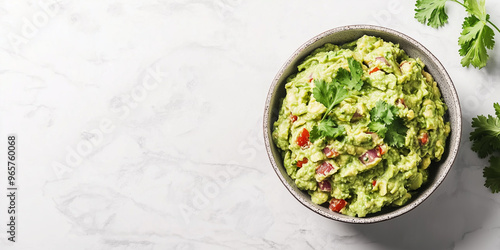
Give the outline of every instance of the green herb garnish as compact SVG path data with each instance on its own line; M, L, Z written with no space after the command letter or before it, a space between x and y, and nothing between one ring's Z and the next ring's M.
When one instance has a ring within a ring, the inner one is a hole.
M371 122L368 126L369 129L374 132L381 136L388 145L396 147L400 147L404 146L405 141L406 133L408 129L404 124L403 120L398 115L398 108L383 101L377 101L375 107L370 110L370 118Z
M337 74L334 80L352 90L353 89L360 91L364 83L361 79L363 72L362 64L354 59L352 58L348 58L348 63L350 71L350 72L343 68L339 68L337 72Z
M349 91L339 84L338 82L334 81L330 83L320 80L315 80L315 86L313 90L313 94L316 100L324 105L327 109L320 122L319 125L313 127L311 131L310 138L311 141L314 141L322 137L333 138L339 137L345 133L344 127L340 126L337 127L335 123L327 117L327 116L333 108L349 96Z
M327 119L325 120L320 121L319 125L314 127L311 131L310 134L310 140L313 141L317 140L323 136L327 138L336 138L341 136L345 134L345 129L342 125L337 127L335 123L331 120Z
M485 67L489 58L487 50L492 50L494 46L494 33L493 28L500 32L500 30L495 24L490 21L490 16L486 13L485 0L463 0L462 2L457 0L416 0L415 18L420 22L435 28L443 27L448 21L448 16L445 7L446 2L451 1L459 4L465 8L469 15L464 21L462 25L462 31L458 41L460 47L459 54L463 57L461 61L462 66L467 67L471 65L477 68L481 68Z
M364 83L362 79L363 71L362 64L353 58L348 58L349 71L343 68L339 68L335 78L333 78L331 84L321 80L314 80L315 85L313 92L314 98L319 102L323 104L327 109L320 122L319 125L313 127L310 134L310 140L314 141L322 137L329 138L336 138L345 135L345 129L343 126L339 126L333 121L329 119L328 115L334 107L345 99L350 96L350 90L361 90Z
M341 102L350 95L349 94L348 90L341 86L338 82L334 81L330 83L320 80L315 80L315 86L313 90L313 94L315 99L326 107L328 108L322 119L322 121L333 108L335 106Z
M483 175L486 179L484 186L488 188L494 193L496 193L500 192L500 158L492 156L489 161L491 165L483 169Z
M500 151L500 106L497 102L494 105L496 113L496 117L489 115L487 117L480 115L472 119L472 126L474 129L474 131L470 133L470 137L469 139L473 142L472 146L472 150L478 153L479 157L484 158L495 152Z
M475 129L470 134L469 138L472 142L472 150L476 152L480 158L484 158L493 154L500 153L500 106L498 103L494 103L495 112L496 116L487 115L487 117L482 115L478 116L472 120L472 127ZM485 184L484 185L489 188L494 193L500 192L500 158L493 156L489 160L490 166L483 169L483 175L486 179Z

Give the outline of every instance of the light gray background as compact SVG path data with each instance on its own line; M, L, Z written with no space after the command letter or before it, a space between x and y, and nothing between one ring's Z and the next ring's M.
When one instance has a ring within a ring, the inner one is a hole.
M447 4L451 23L437 31L414 20L414 1L342 1L328 0L306 1L181 0L91 1L61 0L48 8L39 1L0 1L0 143L5 146L7 133L18 133L19 195L18 243L9 244L5 232L0 234L1 249L393 249L500 249L500 194L491 194L483 185L482 169L487 163L470 150L469 134L471 118L479 114L493 113L492 103L500 100L500 48L496 47L487 68L481 70L461 68L457 42L465 13L462 7L454 3ZM446 180L430 198L412 212L391 221L370 225L351 225L328 220L313 213L297 202L282 185L272 170L263 146L261 125L266 94L274 75L292 52L308 39L328 29L349 24L373 24L393 28L418 40L440 59L454 81L461 100L464 129L463 140L457 161ZM488 0L487 7L493 21L500 25L500 2ZM0 198L0 225L7 224L7 199L3 194ZM0 168L0 187L6 187L5 170Z

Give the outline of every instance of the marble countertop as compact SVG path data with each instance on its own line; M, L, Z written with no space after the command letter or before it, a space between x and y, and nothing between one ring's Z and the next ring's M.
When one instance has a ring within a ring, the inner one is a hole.
M483 185L482 169L488 163L471 151L468 136L472 117L493 112L492 102L500 101L500 45L492 51L489 66L481 70L461 67L457 41L465 13L458 4L448 3L450 23L437 31L414 20L414 1L338 1L152 0L48 1L0 1L0 129L4 147L10 134L17 134L17 183L18 187L17 236L15 244L7 241L8 201L4 194L0 198L1 249L357 249L500 249L500 194L492 194ZM272 169L263 145L262 120L265 98L274 75L293 51L310 38L328 29L349 24L371 24L385 26L403 32L419 41L440 59L455 83L463 111L463 140L457 161L445 181L428 200L408 214L386 222L368 225L354 225L328 220L305 208L289 194ZM493 22L500 24L500 1L487 0L487 8ZM0 176L0 187L7 187L6 168L4 164Z

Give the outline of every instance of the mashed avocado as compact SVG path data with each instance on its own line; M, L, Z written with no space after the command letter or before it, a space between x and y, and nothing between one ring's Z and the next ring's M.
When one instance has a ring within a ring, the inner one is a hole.
M328 43L317 49L298 66L298 72L287 79L286 96L283 100L278 119L274 124L273 140L281 150L285 168L298 187L311 195L311 200L317 204L329 204L329 208L333 211L352 216L364 217L368 214L378 212L385 206L400 206L406 203L428 178L427 168L434 161L439 161L444 151L446 139L450 131L450 124L443 120L446 109L439 90L431 75L424 70L424 65L420 59L411 58L397 45L372 36L364 36L356 41L339 46Z

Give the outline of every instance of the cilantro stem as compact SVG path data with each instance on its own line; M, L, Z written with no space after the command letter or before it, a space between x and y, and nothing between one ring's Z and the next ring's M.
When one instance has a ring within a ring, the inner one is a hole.
M335 105L331 105L327 110L327 113L326 111L321 120L322 122L325 118L331 111Z
M490 23L500 34L500 29L493 23L489 20L488 21L489 25Z
M468 10L470 9L464 4L456 0L452 0L450 1L455 2L459 4Z

